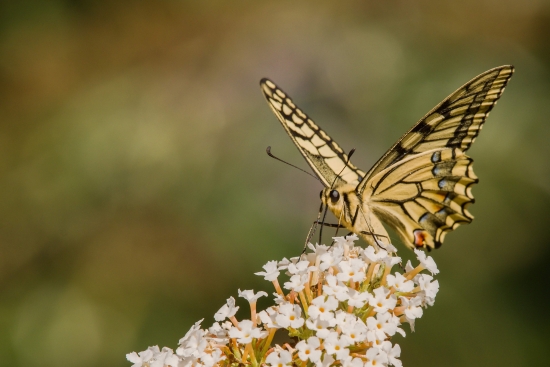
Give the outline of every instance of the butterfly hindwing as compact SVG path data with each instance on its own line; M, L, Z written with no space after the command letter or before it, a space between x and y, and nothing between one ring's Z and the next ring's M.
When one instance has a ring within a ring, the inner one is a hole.
M357 185L366 174L350 163L346 164L348 157L336 142L335 142L300 109L293 102L286 94L271 81L267 79L262 79L260 84L265 97L269 105L310 166L326 187L330 186L336 181L342 180L346 183Z
M411 156L390 166L370 179L365 194L371 208L377 216L394 227L406 245L412 248L421 247L438 248L441 244L446 233L454 229L462 223L470 223L474 217L465 208L474 201L470 187L478 181L472 169L472 159L465 155L463 151L457 148L440 148Z
M368 179L389 166L411 155L421 153L433 149L448 147L449 148L458 148L465 152L471 145L479 133L489 113L501 95L514 70L512 66L506 65L489 70L474 78L449 96L427 114L399 139L367 173L367 179L357 187L357 192L362 192Z

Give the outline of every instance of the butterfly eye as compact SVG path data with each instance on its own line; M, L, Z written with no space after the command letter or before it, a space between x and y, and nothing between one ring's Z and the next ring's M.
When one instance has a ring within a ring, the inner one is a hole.
M339 199L340 195L338 191L337 190L333 190L330 192L330 196L332 203L336 203Z

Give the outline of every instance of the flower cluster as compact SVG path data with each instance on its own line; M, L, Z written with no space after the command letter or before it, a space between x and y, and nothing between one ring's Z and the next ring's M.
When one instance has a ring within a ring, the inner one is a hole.
M127 354L127 359L136 367L151 367L232 366L247 364L254 366L298 366L315 365L320 367L337 366L390 366L401 367L400 346L390 341L396 333L406 336L401 324L408 323L413 332L415 321L423 315L423 308L433 305L440 284L431 277L439 272L435 262L422 251L414 250L420 263L416 268L409 262L403 267L394 247L390 244L378 250L371 246L365 249L354 245L357 235L335 238L332 246L309 245L310 252L296 258L268 262L257 274L272 282L276 290L273 306L257 313L256 302L259 297L267 296L266 292L239 291L239 296L248 300L251 311L250 319L238 320L235 316L238 308L233 297L214 315L216 321L208 330L200 327L202 320L196 323L180 341L175 353L169 348L151 347L144 352ZM272 345L274 335L281 328L296 342L279 345ZM290 278L280 287L279 278L282 271ZM397 266L401 271L391 272L392 268ZM424 269L433 275L421 273Z

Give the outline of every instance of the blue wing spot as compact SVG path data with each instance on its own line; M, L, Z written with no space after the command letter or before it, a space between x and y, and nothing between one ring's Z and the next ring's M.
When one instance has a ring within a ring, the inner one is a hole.
M442 189L446 187L447 185L447 180L445 179L443 179L439 181L438 184L439 188Z
M431 160L433 163L437 163L437 162L441 161L441 151L436 151L438 152L434 152L434 154L432 156Z

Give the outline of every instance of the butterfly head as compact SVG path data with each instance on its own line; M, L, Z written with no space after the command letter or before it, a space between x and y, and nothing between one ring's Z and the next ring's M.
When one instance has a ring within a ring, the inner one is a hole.
M331 210L331 211L337 218L341 217L342 211L349 212L350 206L355 206L358 199L355 193L355 185L345 184L338 185L338 184L332 187L326 187L321 191L320 196L322 203ZM341 218L346 220L348 218Z

